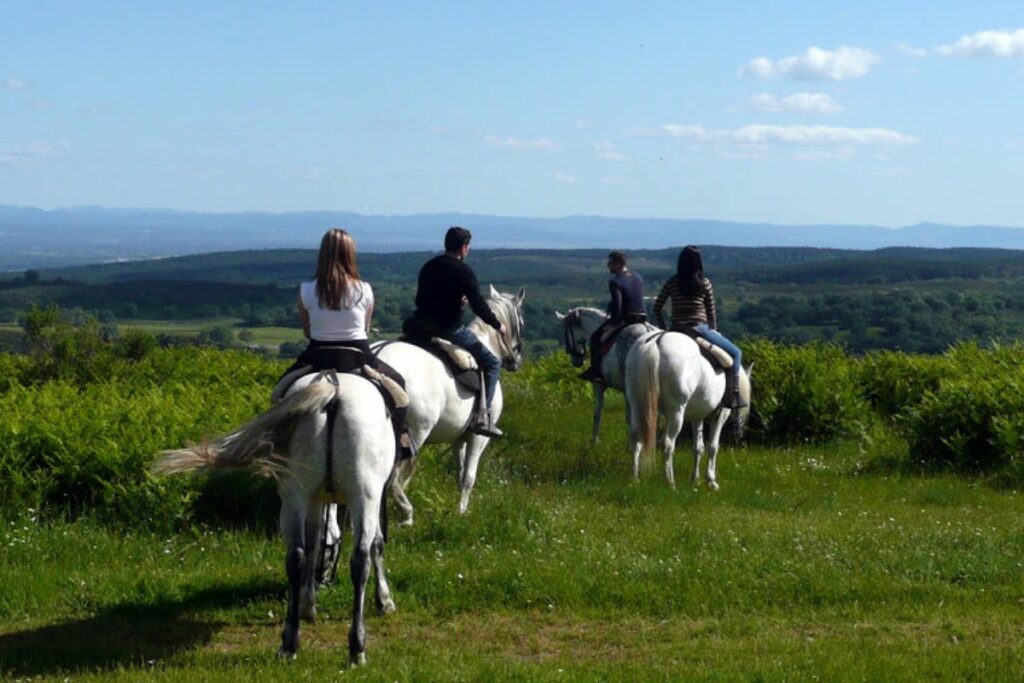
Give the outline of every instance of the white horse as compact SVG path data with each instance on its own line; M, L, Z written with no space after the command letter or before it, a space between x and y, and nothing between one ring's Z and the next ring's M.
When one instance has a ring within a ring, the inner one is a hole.
M365 663L364 597L372 561L376 577L376 608L382 614L396 610L385 576L383 559L386 517L381 514L386 485L394 467L396 448L394 433L381 395L368 380L349 374L331 375L318 374L301 377L279 403L236 431L207 445L165 452L153 469L167 473L242 467L259 467L275 475L281 500L280 527L287 547L286 568L291 589L279 656L293 657L299 648L299 619L315 621L315 567L324 516L323 505L329 502L348 505L354 538L350 563L354 597L353 619L349 633L349 662L355 665Z
M627 353L635 341L645 334L656 329L652 324L638 323L625 327L618 335L612 349L601 358L601 371L606 383L592 382L594 409L591 443L598 441L606 388L612 388L623 392L625 388L625 361ZM556 311L556 315L562 324L563 349L570 357L572 364L579 369L586 362L589 340L596 330L608 320L609 316L604 312L594 308L580 307L571 309L564 315ZM629 408L627 403L625 420L629 421Z
M713 420L707 445L708 455L706 481L710 490L719 490L716 471L721 432L732 411L722 406L726 385L725 372L715 370L701 354L696 342L684 333L659 331L648 334L635 343L629 351L626 360L626 396L631 409L630 426L630 448L632 452L634 479L639 478L640 452L651 453L655 443L659 413L665 420L661 443L666 477L671 486L675 487L673 456L676 440L684 424L688 422L692 427L694 443L694 465L691 482L699 481L701 460L705 450L704 423L709 417ZM740 396L749 404L751 392L750 377L752 367L747 369L740 368ZM740 408L737 418L737 433L741 435L750 407Z
M380 349L379 357L403 375L410 401L407 412L407 423L411 439L417 451L425 444L448 443L459 464L460 514L466 514L481 455L491 439L466 431L474 415L475 394L457 382L448 367L433 354L414 344L398 342L374 345ZM491 286L488 304L506 329L505 336L476 317L467 327L499 359L506 370L515 371L522 366L522 332L523 328L522 303L525 297L525 286L515 295L500 293ZM399 463L390 489L404 517L400 524L407 526L413 523L413 507L404 491L414 473L416 458ZM495 390L491 409L496 423L504 407L500 381Z

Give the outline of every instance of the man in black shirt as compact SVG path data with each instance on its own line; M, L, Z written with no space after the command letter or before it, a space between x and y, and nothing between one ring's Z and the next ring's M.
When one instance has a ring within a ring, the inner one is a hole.
M609 282L610 302L607 309L609 319L596 330L590 339L591 355L591 366L581 374L580 378L600 383L605 381L601 369L603 339L610 330L633 324L646 322L646 311L643 298L644 284L640 274L628 270L626 255L620 251L613 251L608 255L607 268L613 276Z
M445 253L429 260L420 270L412 326L428 336L442 337L465 349L473 356L484 373L487 416L486 423L477 422L468 428L475 433L491 437L502 437L502 432L495 424L490 408L500 374L500 361L478 338L463 325L463 308L467 302L475 314L501 334L505 334L505 329L480 293L477 279L473 270L465 261L470 247L471 233L462 227L450 227L445 236Z

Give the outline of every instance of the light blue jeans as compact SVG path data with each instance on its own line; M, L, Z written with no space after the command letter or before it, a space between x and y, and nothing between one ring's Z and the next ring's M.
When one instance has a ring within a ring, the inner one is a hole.
M694 328L702 337L713 344L722 348L732 357L733 361L732 371L734 379L738 379L740 373L742 358L742 353L740 349L727 338L721 334L717 330L713 330L705 323L701 323Z
M500 376L501 362L477 337L464 326L461 326L453 332L442 335L448 340L465 349L474 357L484 373L485 381L485 393L486 405L489 410L491 405Z

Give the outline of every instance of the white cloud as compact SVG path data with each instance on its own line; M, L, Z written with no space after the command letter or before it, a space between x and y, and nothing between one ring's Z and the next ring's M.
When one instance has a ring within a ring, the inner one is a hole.
M989 56L1003 58L1016 57L1024 57L1024 28L1013 30L986 30L963 36L954 43L942 45L936 48L937 53L945 55Z
M842 106L826 93L816 93L802 92L780 98L768 93L759 93L750 98L750 104L761 111L772 112L801 112L824 113L838 113L843 110Z
M834 50L810 47L801 55L792 55L776 61L760 56L749 62L740 69L739 76L763 78L782 77L793 80L826 80L839 81L862 77L867 74L872 67L880 62L881 58L871 51L863 48L847 46L842 46Z
M732 138L742 142L826 143L841 144L891 144L902 145L916 142L915 138L890 129L880 128L858 128L823 126L809 126L789 125L785 126L756 124L742 127L731 131Z
M579 183L579 178L570 174L562 172L559 172L554 175L554 179L559 182L571 184Z
M502 137L491 134L483 136L483 140L488 146L518 149L535 149L553 151L561 150L561 145L546 138L530 139L523 139L511 137Z
M854 154L853 148L847 147L842 147L835 150L812 150L797 152L792 155L794 159L806 161L816 161L845 160L850 159Z
M929 51L925 48L912 46L902 42L897 45L897 49L903 54L911 58L920 59L926 57Z
M631 158L629 155L616 150L614 144L609 142L597 142L592 144L597 158L610 161L623 162L629 161Z
M885 128L862 128L823 126L752 124L733 129L710 129L697 125L664 124L656 127L636 127L629 129L633 134L663 135L676 139L699 143L729 143L754 145L776 143L811 144L867 145L873 144L904 145L918 142L915 137Z
M68 140L36 140L14 148L0 149L0 166L34 166L60 157L66 154L73 146Z
M3 81L2 84L3 89L14 91L27 90L30 88L30 84L25 80L17 78L8 78Z

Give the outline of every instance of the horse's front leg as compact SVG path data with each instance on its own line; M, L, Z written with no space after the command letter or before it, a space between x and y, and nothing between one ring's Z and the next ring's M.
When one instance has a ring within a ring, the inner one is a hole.
M595 382L592 385L594 409L592 433L591 443L598 443L599 437L600 427L604 401L605 387L599 383Z
M720 445L720 437L723 429L729 418L731 410L723 408L720 412L710 436L706 479L708 487L713 491L719 490L719 486L717 482L717 457Z
M392 613L397 610L387 582L385 573L384 558L385 543L383 535L379 529L371 548L376 584L375 602L378 614L383 615ZM381 505L386 505L386 501L382 500Z
M395 475L392 479L390 489L392 495L401 514L401 518L398 522L399 526L412 526L414 509L405 492L405 488L410 481L419 455L411 459L401 461L395 464Z
M462 444L462 448L464 464L460 478L460 488L461 492L459 508L460 514L466 515L472 490L475 484L480 458L489 441L487 437L473 435Z
M285 563L287 576L289 581L289 594L287 612L278 657L293 658L299 649L299 606L305 568L307 561L304 545L306 511L303 503L282 491L282 506L280 516L280 525L287 549Z
M691 424L693 436L694 462L691 478L691 483L697 483L700 478L700 466L705 447L704 440L703 421L694 420Z

